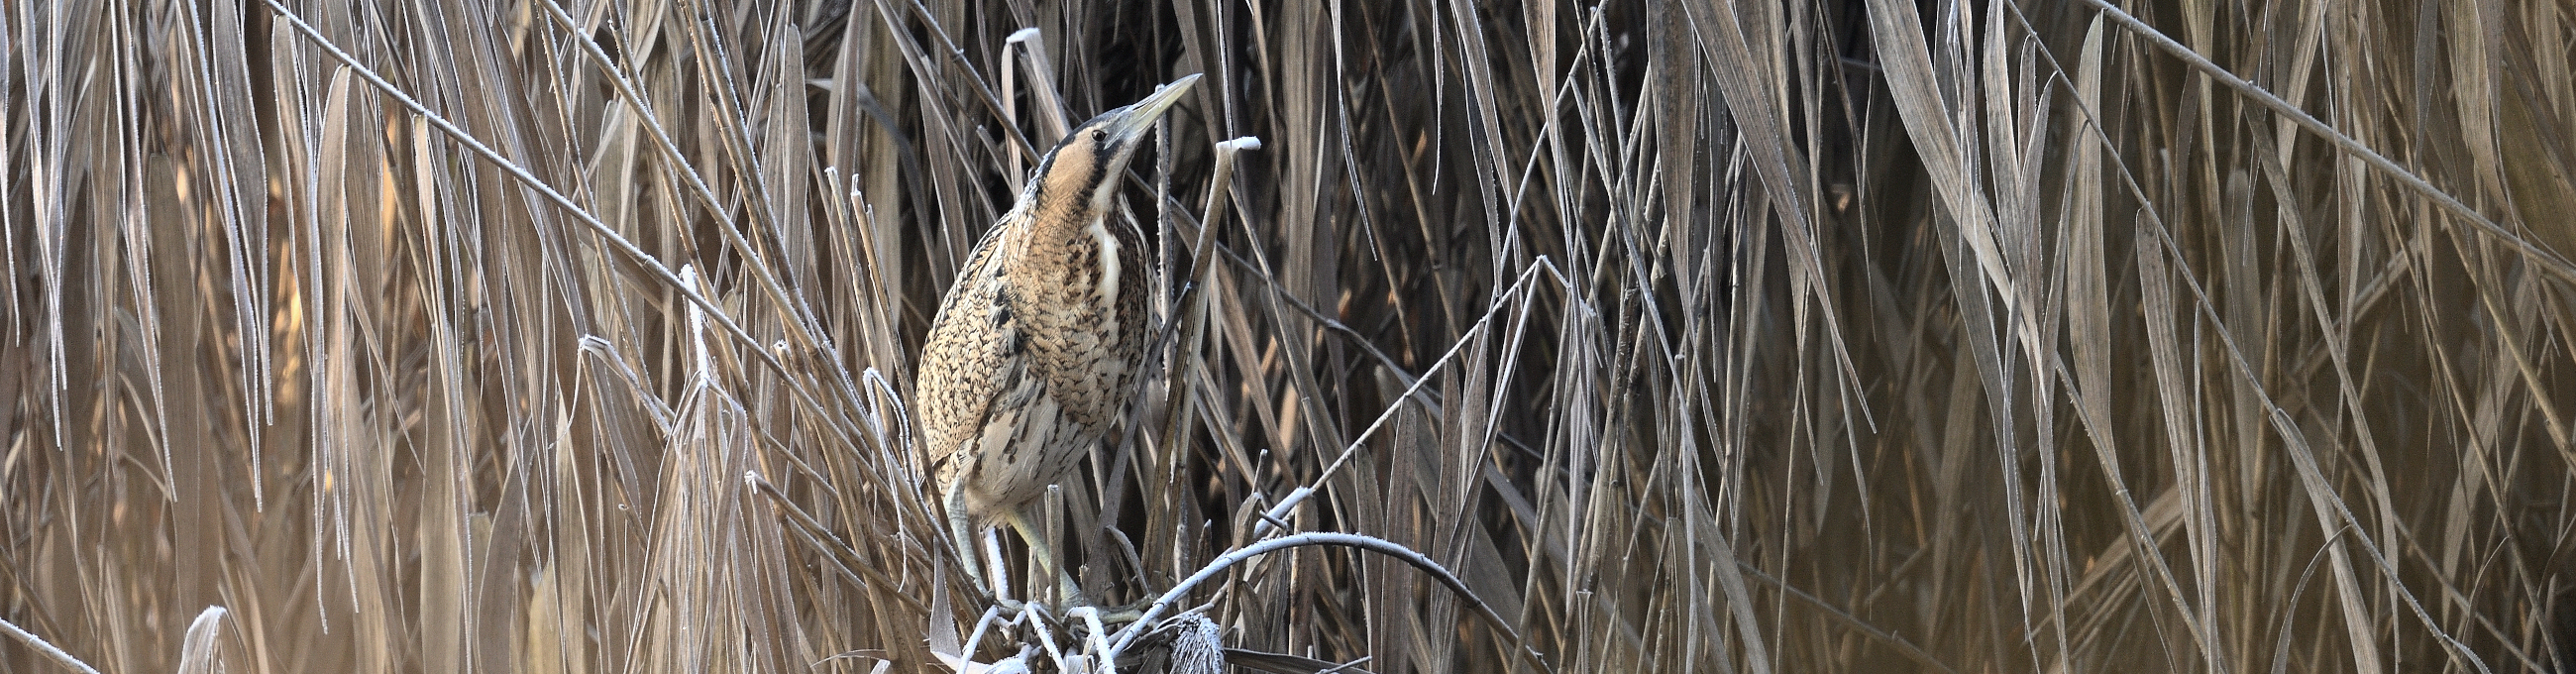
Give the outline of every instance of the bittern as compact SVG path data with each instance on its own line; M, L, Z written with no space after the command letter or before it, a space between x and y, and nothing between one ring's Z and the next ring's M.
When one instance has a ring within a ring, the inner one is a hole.
M1110 217L1121 176L1148 131L1200 76L1190 74L1163 87L1140 102L1101 114L1074 129L1041 158L1013 208L994 223L971 252L938 310L918 364L916 404L933 471L961 556L980 583L971 525L1006 522L1028 543L1032 557L1064 578L1056 557L1029 524L1028 508L1066 474L1124 411L1143 360L1151 271L1141 232L1129 221Z

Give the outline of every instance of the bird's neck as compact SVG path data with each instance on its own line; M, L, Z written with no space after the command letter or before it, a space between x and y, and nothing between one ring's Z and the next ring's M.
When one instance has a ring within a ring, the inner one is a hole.
M1086 231L1105 219L1109 211L1105 204L1096 204L1088 190L1066 189L1059 187L1024 196L1024 202L1028 204L1025 221L1028 225L1029 239L1034 243L1073 241L1088 238Z
M1024 222L1028 223L1016 252L1015 288L1042 313L1064 312L1075 315L1112 311L1119 293L1133 289L1119 288L1124 257L1136 253L1124 249L1133 244L1116 235L1116 223L1110 222L1104 209L1093 209L1075 199L1038 201Z

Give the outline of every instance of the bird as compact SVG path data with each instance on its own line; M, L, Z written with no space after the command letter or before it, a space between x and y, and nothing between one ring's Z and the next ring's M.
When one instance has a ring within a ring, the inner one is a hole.
M1142 234L1131 221L1110 216L1120 180L1146 134L1201 76L1193 74L1171 82L1137 103L1105 112L1073 129L1038 161L1012 209L997 219L970 252L939 307L919 358L915 402L931 474L970 577L983 584L973 541L979 524L1006 523L1028 544L1031 554L1071 588L1071 579L1029 523L1029 507L1063 478L1108 430L1133 397L1133 381L1143 366L1152 274Z

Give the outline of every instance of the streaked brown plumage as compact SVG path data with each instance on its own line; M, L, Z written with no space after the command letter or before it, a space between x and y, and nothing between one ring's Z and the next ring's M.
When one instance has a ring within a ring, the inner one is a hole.
M1076 128L1042 158L1014 208L999 219L976 245L944 299L919 360L915 403L935 478L965 559L974 560L969 525L994 522L1013 524L1043 559L1052 556L1029 530L1023 509L1061 480L1124 410L1142 364L1150 270L1141 234L1132 224L1108 216L1119 179L1147 130L1198 78L1191 74L1132 105L1102 114Z

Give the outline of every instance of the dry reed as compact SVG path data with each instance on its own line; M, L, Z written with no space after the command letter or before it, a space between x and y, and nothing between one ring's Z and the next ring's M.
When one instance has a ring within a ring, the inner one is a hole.
M1163 355L1131 421L1063 491L1050 521L1107 605L1147 600L1223 560L1161 613L1196 610L1137 641L1141 667L1203 672L1212 638L1237 668L1395 672L2201 671L2565 671L2569 662L2576 302L2576 14L2553 2L1579 2L994 0L202 2L71 0L0 3L0 322L1 670L155 671L944 671L940 655L1056 667L1086 647L995 627L933 517L905 410L911 355L961 257L1065 125L1185 73L1207 74L1134 170L1123 201L1162 259ZM1220 173L1218 142L1258 137Z

